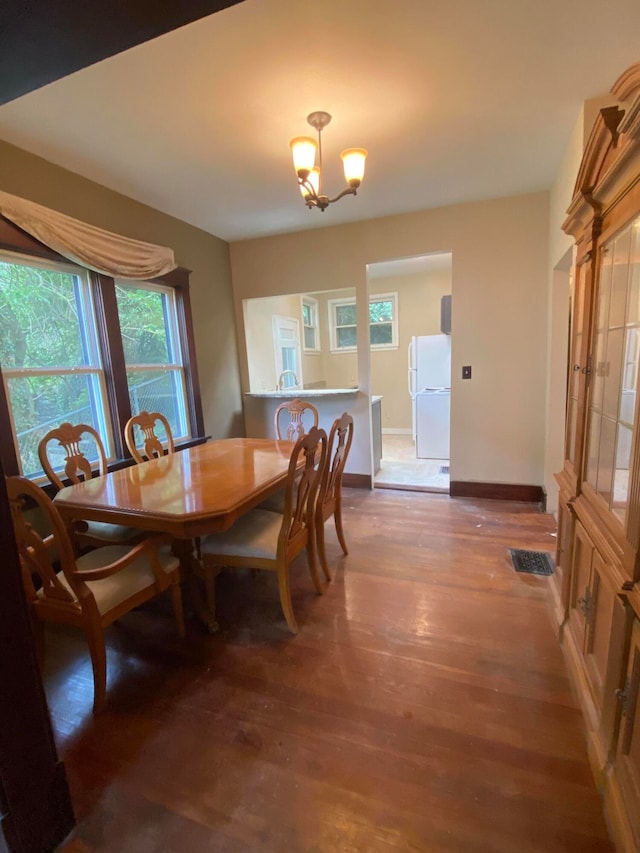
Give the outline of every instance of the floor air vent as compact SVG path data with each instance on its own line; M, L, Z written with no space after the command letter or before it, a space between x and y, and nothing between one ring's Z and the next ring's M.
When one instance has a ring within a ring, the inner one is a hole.
M550 553L541 551L534 551L515 549L510 549L510 554L513 565L516 572L529 573L547 576L553 574L554 564L553 558Z

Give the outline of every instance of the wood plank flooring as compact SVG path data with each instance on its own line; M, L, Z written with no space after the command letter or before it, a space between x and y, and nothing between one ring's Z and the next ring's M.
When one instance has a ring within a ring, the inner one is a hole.
M49 634L45 680L59 751L66 765L79 827L62 849L67 853L180 851L416 851L469 853L601 853L612 850L588 763L582 720L572 693L544 599L548 578L514 573L508 548L555 551L554 520L530 505L457 499L415 492L346 490L344 512L350 555L341 557L331 522L327 524L327 552L337 570L323 597L315 595L303 557L294 565L291 588L300 634L290 635L280 612L274 575L229 571L218 578L220 634L211 638L187 612L187 639L175 637L169 603L160 602L131 614L109 629L107 709L93 719L91 669L85 644L74 632L56 629Z

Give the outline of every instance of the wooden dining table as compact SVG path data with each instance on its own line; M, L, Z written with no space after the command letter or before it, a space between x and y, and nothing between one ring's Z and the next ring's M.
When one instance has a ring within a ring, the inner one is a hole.
M197 571L193 549L194 538L226 530L240 517L283 486L286 481L293 442L287 440L233 438L214 440L62 488L54 498L56 507L66 521L82 520L107 522L172 535L185 576L192 580ZM216 617L208 611L201 596L194 588L194 604L199 615L212 631L217 629Z

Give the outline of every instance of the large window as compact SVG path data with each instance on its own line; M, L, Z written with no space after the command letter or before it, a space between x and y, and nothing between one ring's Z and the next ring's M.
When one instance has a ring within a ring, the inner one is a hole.
M138 414L142 411L158 411L165 415L171 428L174 439L186 438L189 434L186 401L185 378L178 329L175 294L172 288L146 283L131 283L119 281L115 285L121 332L127 372L127 380L132 414Z
M0 260L0 358L6 394L9 400L13 436L22 473L30 478L42 475L37 449L43 434L64 421L91 424L102 436L108 456L113 455L109 414L103 368L97 340L94 306L87 273L77 268L27 261L17 256L3 255Z
M0 389L0 450L6 474L21 473L36 480L43 476L36 449L44 433L65 421L91 424L101 435L110 464L127 457L122 431L127 419L142 410L157 410L165 414L178 441L204 434L195 362L186 270L179 270L153 282L115 281L63 261L34 241L30 251L37 250L40 257L0 249L0 366L3 374ZM0 222L0 237L10 236L9 246L23 246L7 224Z
M397 323L397 293L371 295L369 302L369 336L372 349L386 349L397 348L398 344ZM331 345L331 351L355 351L357 347L356 299L335 299L328 302Z

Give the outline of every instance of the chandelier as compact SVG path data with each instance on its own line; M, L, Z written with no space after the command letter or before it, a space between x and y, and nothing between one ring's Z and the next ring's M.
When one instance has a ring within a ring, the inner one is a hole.
M364 174L365 161L368 153L365 149L355 148L344 150L341 154L345 177L348 187L331 199L323 193L322 162L322 143L321 138L322 130L331 122L331 115L323 111L315 111L308 115L307 121L318 133L318 142L309 137L297 137L289 141L293 157L294 166L298 179L299 186L307 207L311 208L315 207L323 211L332 203L347 195L356 195ZM318 155L318 164L316 167L316 151Z

